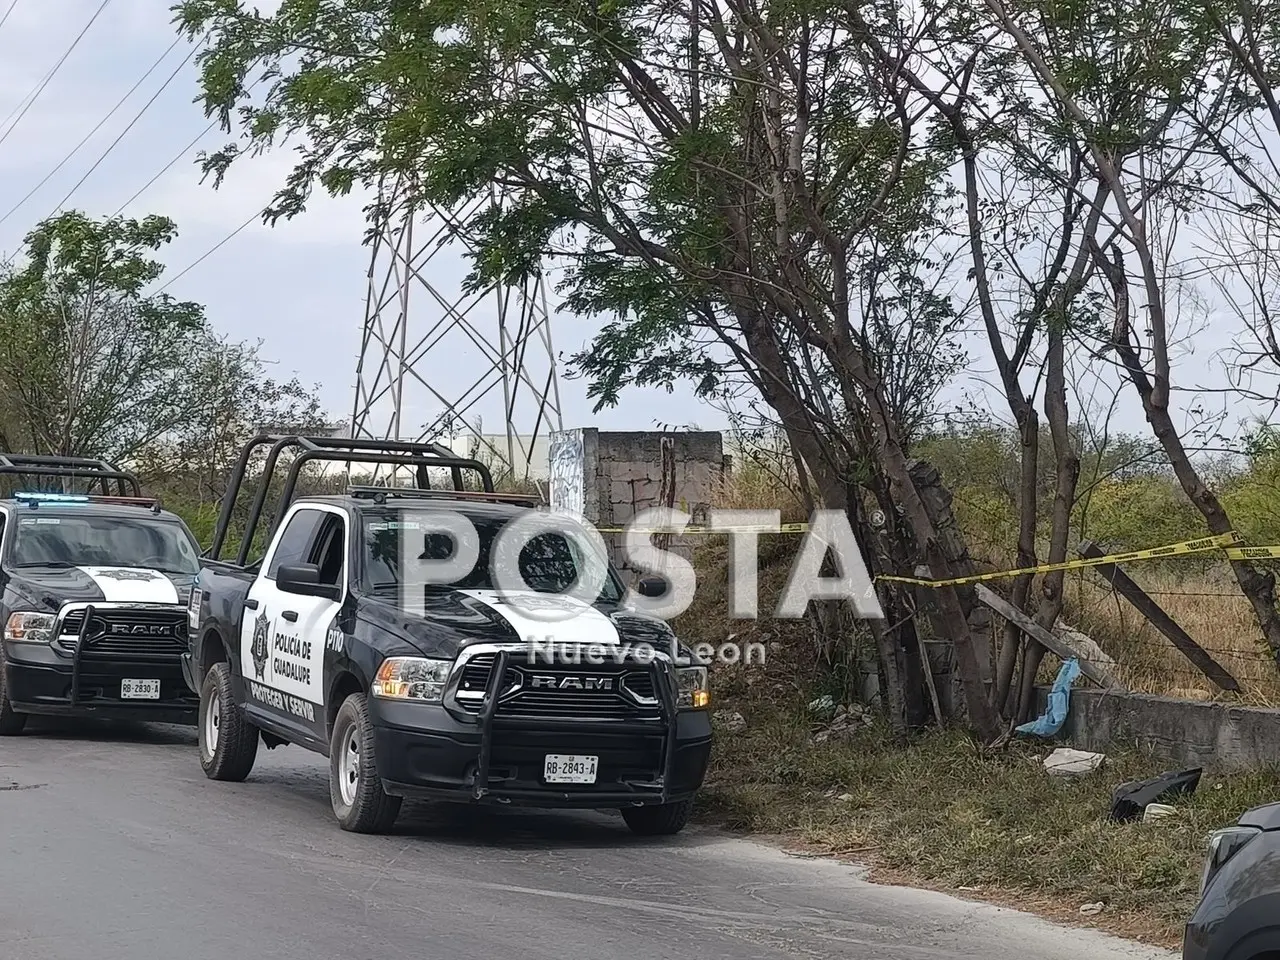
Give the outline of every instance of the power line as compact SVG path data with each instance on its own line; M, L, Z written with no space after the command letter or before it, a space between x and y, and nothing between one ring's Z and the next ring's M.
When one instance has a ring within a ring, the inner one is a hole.
M16 107L17 116L0 137L0 146L4 143L29 111L89 30L112 0L102 0L102 2L83 28L60 58L29 95L24 105L20 102L20 113ZM15 115L11 112L10 119ZM10 122L7 117L5 123Z
M161 86L133 117L129 123L112 142L61 201L55 213L63 209L66 204L74 194L94 172L164 92L196 53L198 47L193 45L186 55Z
M155 174L127 200L116 209L113 216L117 216L127 207L135 201L181 160L206 136L211 132L218 122L216 117L209 124L176 154ZM246 88L246 92L252 90L262 78L258 78Z
M12 13L18 2L18 0L12 0L12 1L2 17L0 15L0 28L2 28Z
M153 295L158 296L246 229L256 220L264 216L269 211L269 207L253 213L240 225L194 261L166 281ZM117 209L114 215L118 215L121 211L135 200L186 155L188 151L209 133L218 122L216 117L194 138L131 197ZM258 77L244 91L250 92L264 77Z
M231 240L249 226L253 221L266 215L268 207L254 213L237 228L177 274L171 278L152 295L157 296L163 292Z
M65 166L128 100L169 55L183 39L179 36L170 46L151 66L144 74L117 102L60 162L47 173L28 193L0 218L0 224L6 222L14 213L28 202L43 186ZM1 27L4 19L0 19Z
M127 200L118 207L113 216L117 216L127 207L136 200L154 184L175 165L213 129L217 122L216 118L211 122L179 152L155 174L137 191Z

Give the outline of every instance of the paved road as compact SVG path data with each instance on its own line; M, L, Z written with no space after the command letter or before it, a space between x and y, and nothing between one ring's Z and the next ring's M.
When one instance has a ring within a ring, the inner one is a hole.
M368 837L343 834L331 820L323 761L294 747L262 752L252 779L239 786L209 782L199 770L192 733L178 728L43 725L17 739L0 741L0 958L8 960L224 960L246 956L268 960L736 960L1129 960L1167 956L1087 932L1067 931L1021 914L922 892L868 884L849 866L797 858L700 828L658 843L633 839L616 817L407 806L396 837Z

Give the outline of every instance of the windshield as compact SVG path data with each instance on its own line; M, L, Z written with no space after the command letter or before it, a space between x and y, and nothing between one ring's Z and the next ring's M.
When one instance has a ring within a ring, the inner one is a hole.
M170 521L110 516L25 516L18 519L9 562L16 567L43 566L106 566L143 567L166 573L195 575L199 568L197 547L180 524Z
M425 545L420 558L426 560L447 560L453 556L454 545L450 535L442 533L417 534L418 524L395 511L368 511L362 518L365 567L364 580L370 590L387 590L401 585L400 562L401 536L412 534ZM586 558L578 541L556 533L539 533L524 546L519 557L519 571L530 589L540 592L559 593L569 590L585 569L605 563L603 558ZM496 590L490 566L491 547L508 518L467 516L479 536L479 557L470 574L449 585L457 589ZM615 576L608 575L597 599L603 602L621 602L622 592Z

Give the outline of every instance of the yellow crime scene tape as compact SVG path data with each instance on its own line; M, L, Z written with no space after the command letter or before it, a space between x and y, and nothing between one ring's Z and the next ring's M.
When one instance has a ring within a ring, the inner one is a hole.
M1194 539L1152 548L1110 554L1094 558L1080 558L1053 564L1045 564L955 578L933 579L893 575L880 575L875 578L877 582L894 582L929 587L956 586L1027 575L1070 570L1219 551L1229 560L1248 560L1280 559L1280 545L1237 546L1244 537L1233 531L1224 534ZM808 532L809 523L787 523L775 528L749 525L718 528L692 525L678 533L670 528L637 528L633 532L646 534L699 535L720 535L738 532L754 532L760 534L794 534ZM598 532L614 534L628 532L625 527L599 527Z
M1252 546L1227 548L1223 551L1228 559L1237 560L1274 559L1280 558L1280 544L1270 546Z
M1221 550L1231 559L1261 559L1269 557L1280 557L1280 546L1254 547L1231 547L1243 538L1235 531L1224 534L1190 540L1158 547L1107 555L1094 558L1084 558L956 578L932 579L887 575L877 576L877 581L905 583L929 587L961 585L1032 574L1085 568L1176 556L1182 556Z

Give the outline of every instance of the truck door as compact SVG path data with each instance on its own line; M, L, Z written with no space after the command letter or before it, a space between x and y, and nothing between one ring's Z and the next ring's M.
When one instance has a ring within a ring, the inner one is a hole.
M241 665L250 703L279 715L290 727L300 723L312 733L323 738L324 698L323 658L326 633L344 599L347 562L346 516L339 510L305 504L295 507L287 516L279 534L264 559L261 573L248 591L241 629ZM317 563L322 582L338 586L342 592L338 600L283 592L276 585L276 573L283 564Z

